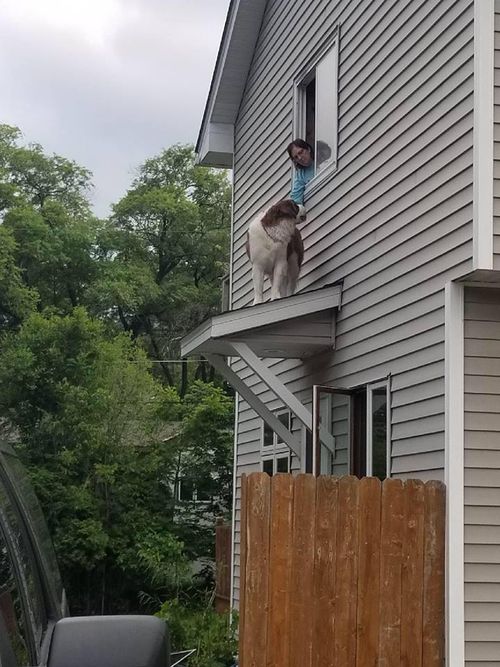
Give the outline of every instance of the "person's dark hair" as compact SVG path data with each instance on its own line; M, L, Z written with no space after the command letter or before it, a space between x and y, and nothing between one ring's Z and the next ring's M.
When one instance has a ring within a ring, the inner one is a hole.
M312 159L314 156L314 151L311 145L305 141L301 139L294 139L287 147L287 151L291 160L292 158L292 150L294 147L298 148L307 149L310 151ZM294 163L295 168L303 168Z

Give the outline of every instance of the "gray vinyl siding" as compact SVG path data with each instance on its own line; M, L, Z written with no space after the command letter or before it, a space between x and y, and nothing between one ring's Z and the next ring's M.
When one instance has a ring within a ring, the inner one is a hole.
M495 0L495 35L494 74L494 175L493 192L494 196L493 207L493 231L494 235L493 240L493 257L494 269L500 269L500 0Z
M500 410L500 290L475 288L465 290L464 356L465 458L464 480L465 588L465 622L466 662L469 667L478 664L500 664Z
M243 244L248 224L257 213L290 192L291 169L284 150L292 137L293 109L293 79L336 26L340 32L337 172L306 201L308 220L302 230L305 246L305 258L298 291L309 291L343 280L342 306L337 318L336 350L329 357L305 361L269 360L274 371L305 404L310 403L312 383L351 388L390 376L391 393L392 475L442 480L444 461L444 283L470 272L472 264L473 0L336 0L269 0L235 129L234 208L234 235L232 265L232 308L248 305L252 299L251 275ZM238 598L239 566L239 493L241 473L260 469L259 419L241 400L237 475L235 567L234 578L236 602ZM265 402L275 399L260 381L238 362L236 368ZM336 472L347 471L347 447L343 448L345 461Z

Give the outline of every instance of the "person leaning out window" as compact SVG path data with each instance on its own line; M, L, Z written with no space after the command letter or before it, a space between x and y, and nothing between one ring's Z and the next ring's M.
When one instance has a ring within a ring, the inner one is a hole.
M304 204L304 193L306 185L314 177L314 155L312 147L308 143L301 139L295 139L288 145L287 150L288 154L294 165L294 175L290 194L290 198L296 203L302 205Z

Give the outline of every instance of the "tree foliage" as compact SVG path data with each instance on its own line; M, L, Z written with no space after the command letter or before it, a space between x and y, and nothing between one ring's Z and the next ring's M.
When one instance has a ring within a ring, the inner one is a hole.
M237 624L235 615L231 620L228 614L217 614L209 604L193 606L186 605L178 599L165 601L157 615L168 622L173 650L177 651L189 649L196 649L194 654L190 657L188 663L189 667L231 667L234 663L234 657L237 652Z
M3 223L2 227L15 242L11 250L11 256L16 268L18 278L31 295L36 295L36 304L40 310L48 306L57 308L62 312L68 312L76 306L85 304L84 294L96 276L97 268L93 254L99 226L98 221L92 216L86 194L91 189L89 171L58 155L47 156L39 144L21 145L21 132L12 126L0 125L0 211ZM21 317L26 314L26 308L21 306ZM12 320L18 324L19 318Z
M200 590L192 581L192 561L211 555L215 517L227 511L230 492L232 401L221 387L195 381L177 388L175 366L165 365L164 374L154 373L149 359L178 358L178 337L218 306L220 277L226 269L229 221L229 186L224 176L195 166L191 147L174 146L141 166L129 192L117 203L109 220L99 220L91 213L87 195L91 186L89 171L58 155L48 156L38 144L23 145L19 129L0 124L0 424L15 434L15 444L28 468L49 523L73 611L91 613L139 610L139 600L177 599L181 591ZM206 499L202 503L178 501L181 480Z
M98 309L107 311L135 338L142 337L151 356L157 360L177 358L179 353L179 340L184 334L220 307L220 280L227 271L227 254L229 243L230 186L225 175L195 166L192 147L174 146L142 164L130 190L114 207L112 216L102 233L100 243L102 280L96 284L95 299ZM169 367L163 364L164 380L173 385L175 379Z
M168 487L159 483L168 458L156 438L159 428L157 415L162 389L147 370L146 355L123 334L109 339L105 337L102 324L89 318L83 310L76 309L68 316L34 314L27 319L19 332L6 337L0 357L0 399L3 414L18 428L20 439L19 449L32 474L35 488L47 514L62 568L74 599L82 606L84 596L94 604L100 590L108 577L122 578L125 571L138 570L136 540L144 530L163 532L168 526L157 508L169 501L171 495ZM94 573L94 582L98 587L88 584L89 573Z

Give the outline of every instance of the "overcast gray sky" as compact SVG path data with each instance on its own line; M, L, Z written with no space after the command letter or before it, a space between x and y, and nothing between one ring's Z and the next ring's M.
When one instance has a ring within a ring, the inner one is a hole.
M109 212L109 206L124 194L139 163L174 143L195 142L199 128L220 41L229 0L0 0L0 122L19 126L26 140L40 142L49 153L54 152L75 160L92 171L95 188L92 196L95 212L103 216Z

